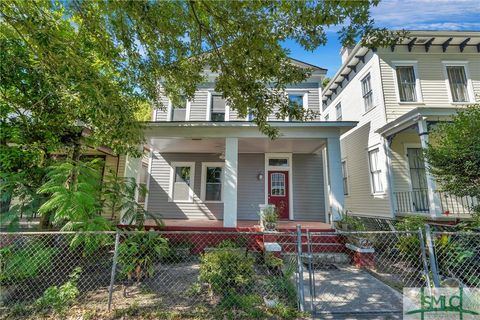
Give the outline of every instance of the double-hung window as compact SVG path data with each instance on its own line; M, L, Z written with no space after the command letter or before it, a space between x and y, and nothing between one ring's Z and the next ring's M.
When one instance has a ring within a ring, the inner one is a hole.
M342 173L343 185L344 195L348 195L348 178L347 174L346 161L342 161L341 166L342 164Z
M416 80L415 71L413 66L397 66L396 69L399 97L401 102L415 102L418 100L417 93L417 87Z
M226 100L220 95L212 95L211 106L211 112L210 117L211 121L214 121L218 122L225 121Z
M171 167L172 167L170 187L170 201L177 202L192 202L193 200L194 173L195 162L172 162Z
M372 189L373 193L379 193L383 192L383 187L381 179L381 168L379 160L379 149L375 149L370 151L369 150L368 156L369 154L369 163L370 177Z
M295 111L297 110L301 113L304 107L304 94L298 93L290 93L288 94L289 104L290 108ZM295 120L290 117L290 118L290 121ZM298 114L300 113L295 113Z
M177 101L172 101L172 113L171 111L172 117L172 121L184 121L186 120L187 110L187 100L185 96L180 96Z
M201 197L203 201L210 202L221 202L223 199L223 190L224 168L224 163L220 162L216 163L202 163L202 182Z
M148 179L148 174L149 176L148 169L148 162L144 161L142 161L142 165L140 170L139 185L139 189L137 198L137 202L143 206L145 204Z
M371 84L371 77L369 72L361 81L362 95L364 101L365 111L366 112L367 112L373 108L373 94Z
M468 102L470 98L468 92L468 83L464 65L447 65L446 68L452 101L453 102Z
M335 108L336 110L336 119L337 121L341 121L342 119L342 108L341 103L338 103Z

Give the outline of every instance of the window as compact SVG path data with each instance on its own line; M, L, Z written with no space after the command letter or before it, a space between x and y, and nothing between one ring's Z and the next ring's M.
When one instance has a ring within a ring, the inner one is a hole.
M212 95L211 108L211 121L225 121L225 116L226 102L221 95Z
M416 80L414 68L413 66L397 66L396 68L398 88L399 92L399 97L401 102L413 102L417 101L416 86Z
M285 174L283 173L271 173L271 196L285 196L286 194L285 178Z
M253 121L255 118L255 116L251 110L249 109L247 116L247 121Z
M288 94L289 104L291 109L296 109L302 111L304 107L304 94ZM290 121L295 119L290 118Z
M370 111L373 107L373 95L371 85L371 79L370 74L367 74L361 81L362 92L363 100L364 100L365 112Z
M172 168L170 188L170 201L179 202L193 202L193 196L194 174L194 162L181 162L175 163L175 162L171 164Z
M342 161L342 169L343 185L344 195L348 195L348 181L347 174L346 161Z
M341 103L338 103L335 108L336 110L336 119L337 121L341 121L342 119L342 110Z
M288 159L286 158L273 158L269 159L269 166L287 167L289 166L288 163Z
M221 202L223 199L223 179L224 169L223 171L224 164L225 163L221 162L216 163L202 163L202 182L201 197L203 201L210 202Z
M146 191L148 179L148 162L142 162L142 165L140 170L139 185L140 187L138 192L137 201L139 204L144 205L145 201Z
M383 188L381 178L381 170L379 160L379 149L374 149L374 150L368 152L369 157L370 175L373 193L378 193L383 192Z
M172 101L172 121L184 121L186 120L187 110L187 100L185 96L181 96L178 100L179 101Z
M446 70L448 78L451 95L453 102L468 102L469 98L467 84L467 79L464 66L446 66Z

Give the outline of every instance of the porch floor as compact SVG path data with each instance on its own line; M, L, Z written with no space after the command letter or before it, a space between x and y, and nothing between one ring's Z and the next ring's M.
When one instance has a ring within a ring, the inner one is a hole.
M227 228L223 227L223 220L177 219L163 219L165 226L162 230L175 231L254 231L259 231L259 221L255 220L237 220L237 228ZM309 229L311 231L315 231L319 232L322 231L326 232L334 230L330 224L315 221L287 220L280 220L278 223L278 227L279 231L292 231L296 230L296 226L300 224L303 230ZM145 225L147 226L151 225L147 219Z

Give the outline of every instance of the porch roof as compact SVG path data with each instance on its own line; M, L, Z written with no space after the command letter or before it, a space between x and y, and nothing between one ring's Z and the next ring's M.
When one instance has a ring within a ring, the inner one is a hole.
M387 137L397 133L415 124L420 120L435 121L445 121L452 117L456 112L462 108L461 106L457 107L450 108L440 107L435 108L427 107L418 107L404 114L393 121L390 122L375 131L375 132Z

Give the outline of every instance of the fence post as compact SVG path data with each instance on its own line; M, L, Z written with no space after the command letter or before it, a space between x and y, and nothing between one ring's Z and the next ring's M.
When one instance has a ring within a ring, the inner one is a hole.
M309 286L310 302L310 306L312 314L312 318L314 315L314 308L315 288L315 284L314 280L315 278L313 264L313 259L312 242L310 232L307 228L307 247L308 257L309 279Z
M118 255L119 237L120 235L118 231L116 233L114 251L112 266L110 284L109 288L108 303L108 310L110 313L111 309L112 297L113 292L113 288L115 280L116 270Z
M424 239L422 230L420 227L418 230L418 236L419 236L421 252L423 265L427 283L427 285L429 289L429 291L431 291L431 287L429 271L428 264L426 256L426 252Z
M427 223L425 226L426 238L426 243L428 248L430 261L430 265L432 273L433 282L435 287L440 287L440 284L438 271L437 267L435 254L433 246L433 242L432 240L430 227Z
M305 308L304 307L305 300L304 295L304 280L303 273L302 252L302 238L301 227L298 223L297 228L297 263L298 273L299 295L299 308L301 312L303 312Z

